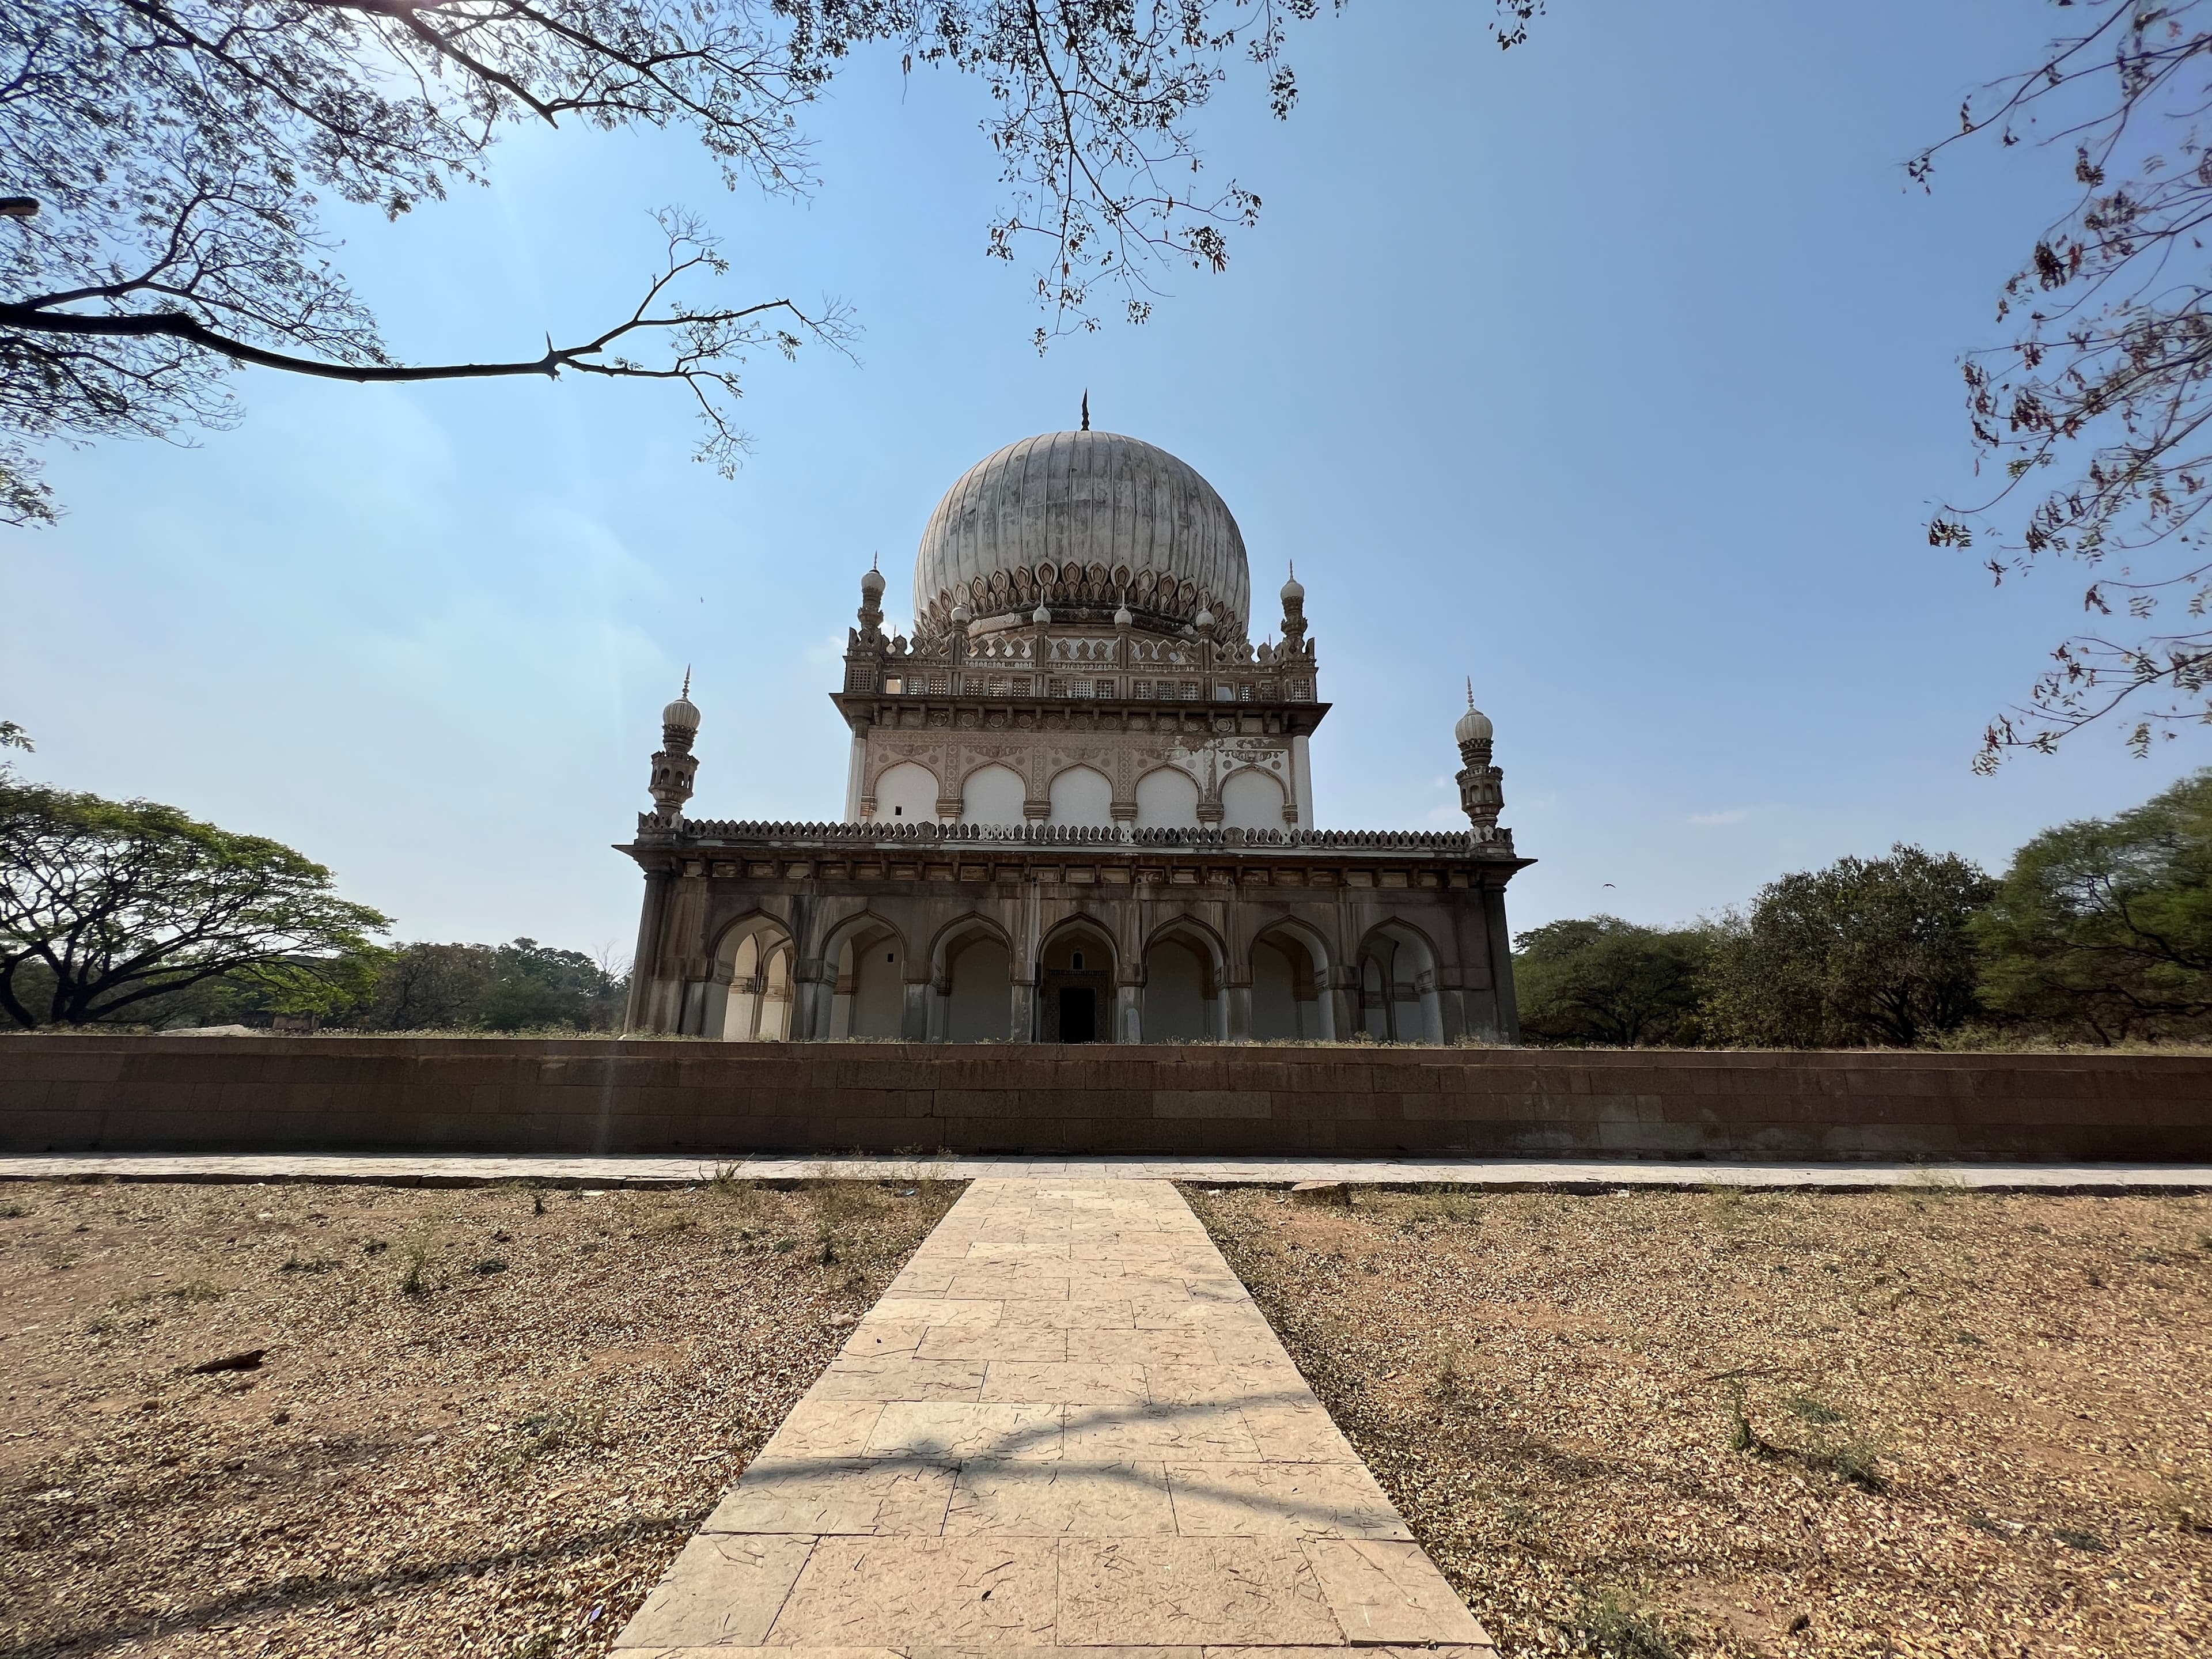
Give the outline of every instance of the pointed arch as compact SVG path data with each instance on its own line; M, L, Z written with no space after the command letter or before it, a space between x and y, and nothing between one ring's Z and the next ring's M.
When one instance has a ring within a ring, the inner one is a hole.
M1218 1040L1226 1035L1225 985L1229 956L1218 934L1200 920L1186 914L1169 917L1155 927L1146 944L1141 1028L1147 1042Z
M716 938L713 951L714 981L722 994L720 1019L709 1018L706 1033L731 1041L779 1041L791 1036L796 947L791 932L781 919L757 909L731 921Z
M823 935L821 956L823 970L834 977L826 1030L818 1034L830 1038L895 1038L905 1035L906 986L908 977L908 945L902 928L876 911L864 908L835 922Z
M1030 1034L1012 1031L1013 940L999 921L971 911L941 927L931 945L931 984L938 1000L932 1020L932 1031L950 1042L1005 1041Z
M1042 939L1038 953L1036 1040L1048 1042L1111 1040L1118 955L1111 924L1081 911L1060 920Z
M1330 963L1328 943L1317 929L1287 915L1267 921L1254 934L1250 947L1252 981L1249 1026L1251 1037L1260 1041L1331 1041L1336 1036L1333 1000L1328 994Z
M1389 917L1373 926L1363 938L1358 956L1364 1030L1381 1041L1439 1044L1443 1040L1437 953L1433 944L1421 930L1400 917Z

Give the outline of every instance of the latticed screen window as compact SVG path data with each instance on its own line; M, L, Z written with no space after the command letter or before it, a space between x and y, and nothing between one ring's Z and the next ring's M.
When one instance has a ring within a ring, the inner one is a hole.
M1200 692L1199 684L1194 681L1186 681L1180 683L1179 694L1182 700L1194 701L1199 699Z
M1030 695L1032 682L1029 677L1017 677L1011 681L1011 696L1020 697L1025 697Z
M941 696L949 694L949 677L940 674L933 674L929 677L929 689L932 694Z
M1239 683L1237 690L1238 701L1251 701L1255 699L1256 686L1251 682Z
M1094 696L1098 698L1109 699L1115 696L1115 682L1109 678L1101 678L1094 683Z
M1049 697L1066 697L1068 694L1068 684L1066 680L1058 678L1048 678L1046 694Z
M1286 688L1288 698L1296 701L1311 701L1314 694L1312 683L1300 679L1289 682Z

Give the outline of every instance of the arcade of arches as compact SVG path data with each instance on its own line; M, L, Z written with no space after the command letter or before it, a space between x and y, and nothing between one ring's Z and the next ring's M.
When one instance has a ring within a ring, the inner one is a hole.
M1335 1040L1361 1033L1385 1042L1439 1042L1463 1034L1501 1036L1493 975L1442 963L1426 934L1400 918L1376 921L1337 960L1327 936L1297 917L1259 915L1237 945L1197 913L1172 913L1141 936L1121 937L1113 921L1076 909L1042 930L1035 951L1024 950L1001 921L978 911L955 917L916 945L890 915L918 908L908 896L819 921L815 955L793 933L808 925L799 907L773 904L732 921L720 931L688 1030L730 1040L896 1040L943 1042L1287 1042Z

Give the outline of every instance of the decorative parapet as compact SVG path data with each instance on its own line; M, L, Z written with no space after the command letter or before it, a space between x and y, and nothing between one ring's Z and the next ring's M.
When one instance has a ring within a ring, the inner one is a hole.
M1048 823L979 824L907 821L837 823L696 820L640 815L638 841L684 844L763 843L781 846L896 843L946 847L1000 845L1110 848L1145 850L1421 853L1514 857L1512 831L1503 827L1460 831L1373 831L1183 827L1142 828Z
M1101 698L1138 701L1317 702L1315 647L1309 641L1261 645L1123 632L1040 635L1030 630L982 635L962 644L865 638L855 629L849 637L843 689L848 693L915 697L958 696L1049 700Z

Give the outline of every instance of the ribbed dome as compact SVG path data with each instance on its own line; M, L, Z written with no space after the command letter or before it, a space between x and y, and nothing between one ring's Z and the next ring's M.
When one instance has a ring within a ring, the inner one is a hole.
M1124 602L1140 627L1178 631L1206 608L1213 611L1221 639L1242 639L1249 617L1249 577L1244 546L1236 522L1219 495L1191 466L1155 446L1122 434L1085 431L1041 434L1004 447L972 467L948 491L929 520L917 554L914 592L918 630L941 635L955 603L967 602L980 626L999 617L1026 617L1046 604L1056 620L1109 622Z

